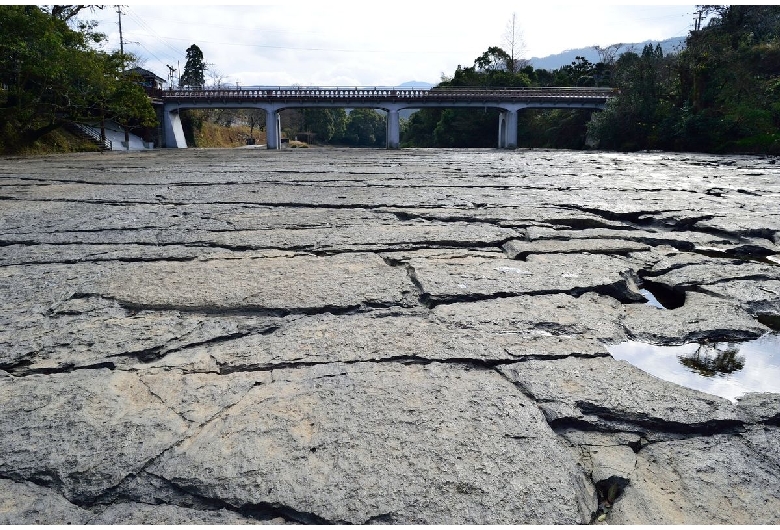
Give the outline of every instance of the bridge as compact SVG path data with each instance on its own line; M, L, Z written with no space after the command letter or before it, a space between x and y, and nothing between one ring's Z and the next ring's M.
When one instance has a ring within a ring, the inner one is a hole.
M250 89L166 90L154 94L163 104L163 147L182 148L186 145L179 115L179 110L224 108L241 109L263 109L266 113L267 149L279 149L281 140L279 111L289 108L373 108L387 111L387 149L400 148L400 127L399 112L404 109L441 108L494 108L500 110L498 129L498 148L513 149L517 147L518 112L524 109L589 109L602 110L608 100L617 93L613 88L584 88L562 87L527 88L446 88L442 89L386 88L263 87Z

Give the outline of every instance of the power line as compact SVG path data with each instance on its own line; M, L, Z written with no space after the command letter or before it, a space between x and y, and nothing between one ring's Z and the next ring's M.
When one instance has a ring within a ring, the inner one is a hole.
M220 42L197 39L197 43L215 44L220 45L272 49L302 51L317 51L334 52L357 53L408 54L449 54L456 53L460 54L473 53L473 51L468 52L453 50L442 51L424 50L401 51L395 50L348 49L330 48L304 47L299 47L253 44L248 44L232 42ZM168 39L188 42L193 39L188 39L173 37L164 37Z
M171 45L150 26L136 13L128 12L129 16L130 16L141 26L145 29L152 33L160 42L172 50L176 55L178 57L182 56L183 52Z

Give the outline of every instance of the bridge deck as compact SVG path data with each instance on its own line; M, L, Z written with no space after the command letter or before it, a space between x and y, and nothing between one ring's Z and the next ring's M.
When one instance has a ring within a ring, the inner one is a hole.
M257 89L237 89L173 90L159 91L154 95L165 102L186 102L209 101L234 102L265 102L269 103L338 101L342 102L355 101L393 103L473 102L478 101L503 102L574 101L604 102L616 94L616 89L608 88L553 87L535 88L503 88L489 89L471 87L439 89L377 88L350 88L264 87Z

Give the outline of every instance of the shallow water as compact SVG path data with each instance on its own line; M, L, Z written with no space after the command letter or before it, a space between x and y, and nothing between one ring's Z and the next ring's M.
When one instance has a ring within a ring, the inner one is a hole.
M686 344L678 346L661 346L631 341L609 346L608 349L614 358L624 360L657 377L687 387L732 400L748 392L767 392L780 393L780 333L769 333L753 341L738 343Z

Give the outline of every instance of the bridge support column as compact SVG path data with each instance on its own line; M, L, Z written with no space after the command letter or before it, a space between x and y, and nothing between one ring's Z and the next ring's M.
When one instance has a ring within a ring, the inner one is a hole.
M178 108L170 108L164 107L162 112L163 124L163 131L164 141L163 146L166 148L187 148Z
M386 145L387 149L400 149L400 124L399 109L389 109L387 112L387 134Z
M281 133L280 116L278 111L274 109L266 110L266 145L267 149L281 149Z
M514 109L515 110L506 110L500 113L499 118L498 145L499 148L511 149L517 149L517 143L518 115L518 110Z

